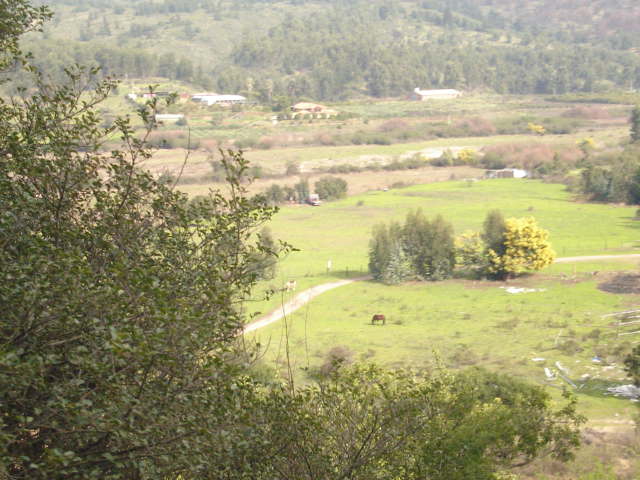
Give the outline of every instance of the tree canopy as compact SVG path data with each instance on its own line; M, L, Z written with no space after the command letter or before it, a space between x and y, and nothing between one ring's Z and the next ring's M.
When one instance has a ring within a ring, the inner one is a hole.
M555 255L548 240L548 232L538 226L536 220L530 217L516 219L516 218L507 219L505 223L504 241L503 246L504 250L501 254L491 249L488 251L489 257L488 271L499 277L506 277L533 270L539 270L553 263Z
M258 101L280 106L305 97L336 100L366 95L380 97L409 95L415 88L453 88L523 94L563 94L567 92L597 92L640 87L640 61L631 49L639 47L638 16L632 0L567 3L541 0L523 10L516 1L434 0L398 3L387 0L295 0L162 0L108 1L53 0L65 21L49 26L46 38L29 38L28 45L38 56L38 66L61 79L64 66L76 62L101 66L104 73L133 77L159 76L191 82L205 88L228 93L242 93ZM576 10L590 21L577 21ZM157 41L171 37L173 42Z
M239 306L258 278L255 259L275 254L273 242L255 241L252 233L274 213L259 198L249 199L242 185L248 166L239 153L223 154L230 192L213 194L194 205L185 196L137 167L151 153L126 118L118 119L113 127L103 128L95 108L116 85L110 80L94 83L89 69L68 69L66 84L50 85L32 69L35 90L23 91L20 97L0 100L0 309L3 313L0 325L0 466L10 478L38 479L75 478L158 478L203 468L237 435L230 426L248 390L240 374L242 353L235 339L246 321ZM2 2L0 7L25 30L45 14L24 4ZM4 53L26 63L14 45L20 30L0 30ZM121 137L121 149L106 153L100 149L105 138L114 135ZM155 104L151 102L141 116L150 126Z

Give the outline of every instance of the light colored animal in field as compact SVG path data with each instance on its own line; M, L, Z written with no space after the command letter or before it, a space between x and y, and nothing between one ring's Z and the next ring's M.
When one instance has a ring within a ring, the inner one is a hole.
M285 285L285 286L284 290L288 292L293 291L295 291L297 286L297 281L295 280L289 280Z

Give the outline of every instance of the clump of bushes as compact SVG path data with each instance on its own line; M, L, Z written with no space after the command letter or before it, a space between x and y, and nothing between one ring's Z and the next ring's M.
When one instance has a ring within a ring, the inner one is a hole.
M488 136L495 135L497 130L494 124L490 120L479 117L471 117L460 120L454 124L454 126L460 136Z
M564 174L576 165L583 155L577 146L556 150L547 145L523 143L517 144L506 144L483 147L477 163L487 169L518 168L524 169L538 176L543 176L559 174Z
M348 346L337 346L330 349L326 355L323 363L320 368L320 374L324 376L330 375L343 366L347 366L353 363L354 353Z
M375 225L369 245L369 270L374 278L387 284L397 284L411 278L431 280L441 280L451 276L456 265L467 272L497 279L503 279L531 270L539 270L551 264L556 257L547 240L548 232L538 227L532 217L505 220L498 210L490 212L485 219L483 233L468 232L454 240L452 226L440 216L429 222L420 209L407 215L404 226L396 222Z
M322 200L332 200L346 197L348 185L344 179L337 177L327 176L318 180L314 185L316 192Z
M450 277L455 265L455 250L452 225L439 216L430 221L426 218L420 209L407 215L404 225L393 222L389 224L375 225L369 247L369 270L375 279L388 284L397 284L411 278L438 280Z

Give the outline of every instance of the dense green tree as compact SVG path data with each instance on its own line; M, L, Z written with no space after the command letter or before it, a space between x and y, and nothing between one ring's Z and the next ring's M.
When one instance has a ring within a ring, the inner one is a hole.
M493 480L501 472L529 463L539 455L548 454L559 460L571 459L571 451L579 442L578 426L584 421L575 411L574 400L558 410L551 409L551 396L539 387L527 385L515 379L478 370L454 376L443 372L426 373L418 377L406 371L389 371L373 366L343 366L317 384L303 387L294 395L284 392L274 392L269 398L271 409L283 413L271 416L278 422L270 433L270 445L262 452L266 458L272 458L280 478L309 479L328 478L362 480L374 478L430 479L437 480Z
M252 273L255 273L256 277L261 280L270 280L274 278L276 272L277 262L277 253L279 248L269 227L263 227L257 235L258 239L257 244L258 248L251 260L252 264L251 269Z
M417 210L408 212L402 230L402 246L408 257L414 272L424 274L429 261L431 236L432 236L431 225L421 209L415 209Z
M463 268L471 271L480 272L484 272L486 267L486 248L481 236L479 233L467 231L455 239L456 253L456 263Z
M389 285L397 285L409 279L412 275L411 266L402 248L400 241L397 240L391 244L391 249L389 253L389 257L381 277L382 282Z
M591 199L599 201L606 201L610 199L611 187L611 177L612 177L610 169L602 166L589 166L581 172L581 187L584 193L588 193Z
M322 200L332 200L346 197L348 185L344 179L337 177L329 176L324 176L314 183L315 194L316 192Z
M630 136L631 142L636 142L640 141L640 105L636 105L633 109L631 114L630 121L631 126L630 129Z
M492 210L486 215L483 225L483 231L481 235L487 250L493 250L498 255L503 255L505 247L504 244L505 240L506 224L502 213L498 210Z
M277 184L273 184L264 191L263 194L265 198L270 205L279 205L283 203L287 200L284 190L281 186Z
M302 203L306 202L309 196L310 192L309 184L308 179L302 178L299 182L294 185L294 189L296 194L296 199L298 203Z
M398 233L400 229L399 224L391 223L390 225L382 224L378 224L373 227L372 234L369 244L369 257L368 268L374 279L382 281L386 270L391 260L393 252L397 248L398 240Z
M387 227L383 225L375 228L372 235L369 254L369 268L374 278L390 283L398 283L412 276L432 280L440 280L451 276L455 263L455 249L452 226L440 216L429 222L420 209L408 213L404 224L401 228L397 223L392 223Z
M625 370L630 378L631 378L635 386L640 387L640 345L637 345L624 359Z
M212 194L193 205L169 183L159 182L137 165L151 155L126 119L117 119L112 127L103 128L94 108L116 86L111 82L94 83L88 71L70 69L65 85L50 85L35 74L34 89L20 98L0 99L0 308L3 313L0 324L0 466L11 479L115 479L188 478L212 465L224 472L235 460L226 453L241 436L236 419L243 416L239 405L248 405L255 392L243 376L236 338L245 321L239 306L259 277L252 263L256 255L274 255L263 241L254 243L254 230L274 213L259 199L248 199L243 184L248 166L239 153L223 155L231 195ZM39 13L18 2L0 3L4 14L31 27ZM7 56L17 56L12 29L0 30L0 41ZM119 135L122 147L105 154L101 148L106 137ZM155 112L153 103L141 113L147 125Z
M455 248L453 227L450 222L447 222L440 214L430 223L431 233L429 240L430 245L428 258L424 271L419 273L432 280L441 280L450 277L455 266Z
M635 204L640 203L640 148L635 144L631 144L620 154L602 156L601 158L594 157L591 163L582 170L580 188L590 199L599 201L631 203Z

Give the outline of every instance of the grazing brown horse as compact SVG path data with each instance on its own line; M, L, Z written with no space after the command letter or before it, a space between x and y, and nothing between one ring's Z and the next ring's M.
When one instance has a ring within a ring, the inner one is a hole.
M374 314L371 320L371 324L373 325L377 323L375 322L380 322L383 324L381 325L386 325L386 320L385 315L381 314Z

